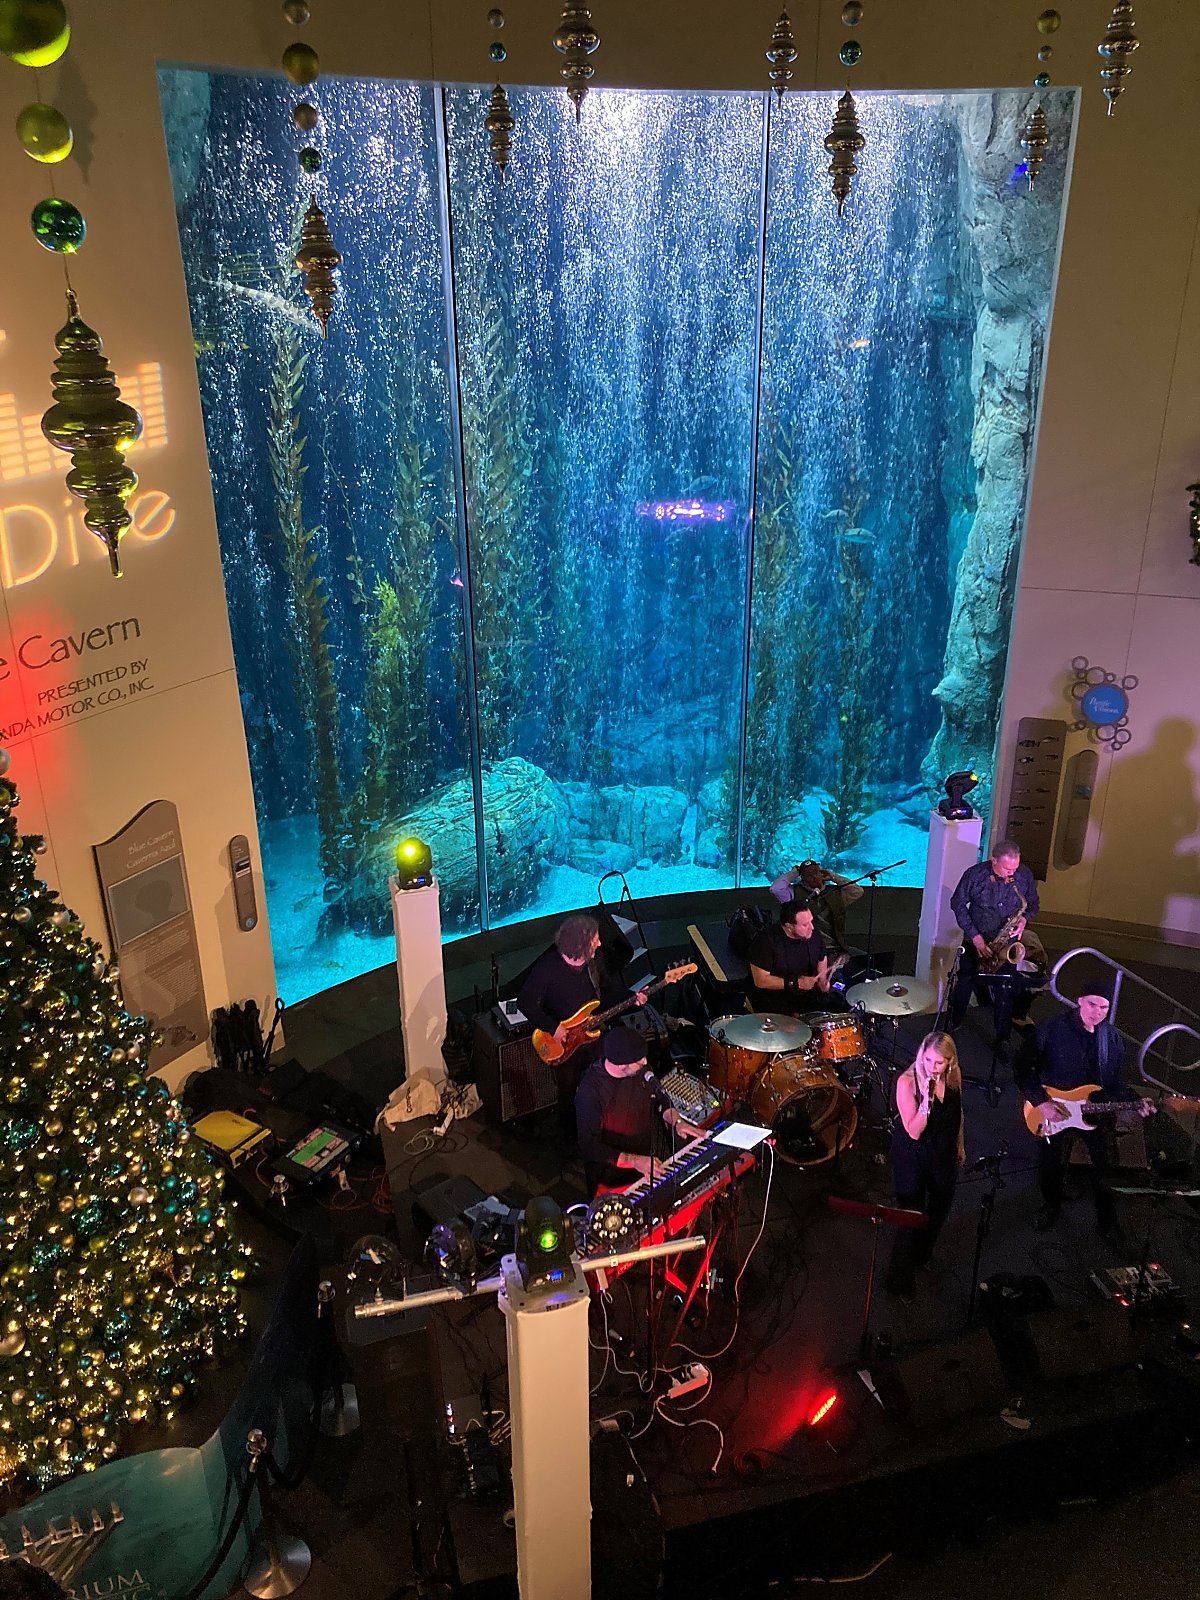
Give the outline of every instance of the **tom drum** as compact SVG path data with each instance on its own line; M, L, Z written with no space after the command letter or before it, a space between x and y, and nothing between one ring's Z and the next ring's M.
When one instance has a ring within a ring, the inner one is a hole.
M806 1020L812 1029L818 1048L817 1053L820 1060L836 1066L843 1062L860 1059L867 1054L866 1045L861 1017L856 1013L809 1013Z

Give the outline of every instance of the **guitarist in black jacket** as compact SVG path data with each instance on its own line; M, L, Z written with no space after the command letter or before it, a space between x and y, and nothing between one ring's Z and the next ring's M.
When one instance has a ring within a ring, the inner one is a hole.
M1100 1087L1104 1101L1130 1101L1142 1116L1150 1115L1154 1106L1138 1097L1121 1077L1125 1056L1124 1040L1108 1019L1110 1000L1100 987L1092 987L1081 993L1075 1009L1044 1021L1023 1049L1017 1075L1027 1102L1042 1109L1043 1126L1049 1128L1066 1115L1050 1100L1054 1090L1076 1090L1090 1084ZM1072 1134L1050 1135L1038 1140L1038 1172L1043 1204L1033 1224L1041 1232L1054 1227L1063 1199L1064 1173ZM1096 1208L1097 1223L1100 1233L1116 1233L1118 1225L1113 1198L1104 1181L1109 1171L1104 1130L1098 1128L1081 1134L1090 1160L1088 1172Z

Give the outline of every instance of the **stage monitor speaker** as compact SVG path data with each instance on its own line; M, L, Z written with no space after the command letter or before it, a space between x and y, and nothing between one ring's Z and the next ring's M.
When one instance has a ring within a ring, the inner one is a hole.
M1136 1358L1130 1312L1099 1302L1094 1306L1043 1313L1029 1317L1028 1326L1042 1377L1051 1382L1079 1377L1093 1376L1133 1364Z
M477 1016L475 1023L473 1057L476 1082L485 1112L491 1120L504 1123L555 1104L557 1100L557 1081L554 1068L543 1062L534 1049L530 1031L526 1026L514 1033L501 1021L494 1010Z
M985 1330L978 1329L955 1340L897 1358L887 1376L885 1399L898 1400L916 1429L937 1428L964 1414L1000 1404L1008 1390L992 1340Z

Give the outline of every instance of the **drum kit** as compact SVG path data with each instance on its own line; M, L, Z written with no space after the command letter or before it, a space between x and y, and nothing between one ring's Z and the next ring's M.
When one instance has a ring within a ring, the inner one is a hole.
M813 1012L802 1017L758 1013L724 1016L711 1022L707 1055L709 1083L723 1096L727 1108L742 1103L762 1122L771 1125L780 1157L802 1167L815 1167L835 1159L856 1137L862 1086L896 1064L896 1035L901 1017L928 1013L937 1007L937 991L914 976L868 978L845 991L852 1012ZM880 1064L869 1054L867 1030L871 1022L892 1027L890 1061Z

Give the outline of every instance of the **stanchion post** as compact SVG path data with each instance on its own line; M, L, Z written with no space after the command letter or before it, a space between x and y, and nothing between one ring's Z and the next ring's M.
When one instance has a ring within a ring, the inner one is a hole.
M261 1512L261 1524L242 1573L243 1587L258 1600L282 1600L301 1586L311 1569L311 1552L303 1541L277 1528L267 1477L270 1457L267 1437L257 1428L248 1433L246 1449L250 1457L250 1470L258 1490Z
M323 1280L318 1287L318 1320L319 1324L318 1383L322 1386L320 1396L320 1433L326 1437L342 1437L356 1431L360 1424L359 1405L355 1385L345 1378L342 1354L337 1340L334 1313L335 1288L329 1280Z

